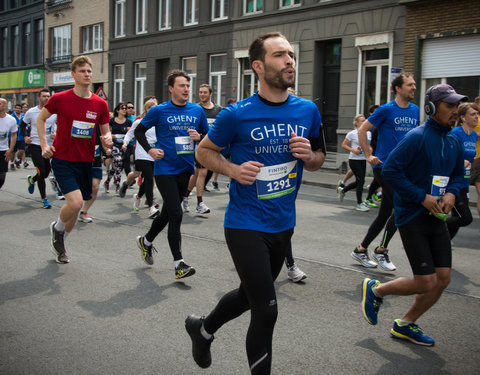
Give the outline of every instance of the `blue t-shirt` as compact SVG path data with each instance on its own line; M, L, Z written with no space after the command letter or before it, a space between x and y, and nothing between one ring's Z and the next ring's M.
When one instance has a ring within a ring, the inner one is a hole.
M419 121L419 107L414 104L410 103L407 108L400 108L394 99L378 108L372 115L368 117L368 121L378 130L378 135L375 156L384 163L390 153L407 132L416 127ZM380 164L371 167L375 168L382 168L383 164L379 163Z
M152 107L141 121L141 125L148 129L154 126L157 140L155 147L164 150L164 157L160 160L154 161L154 175L176 175L186 171L194 175L194 142L189 136L188 129L194 129L200 133L208 133L208 123L204 110L198 105L193 103L187 102L185 106L178 106L169 101Z
M463 156L464 160L468 160L471 164L475 158L476 152L477 133L474 131L469 135L466 134L462 126L459 126L451 130L451 133L458 137L462 143L463 151ZM467 168L465 168L464 179L465 184L464 187L468 188L470 184L471 169L471 165Z
M320 136L321 115L313 102L290 95L287 101L280 105L268 105L259 98L257 94L225 108L219 113L214 124L208 134L209 139L220 148L230 146L231 162L240 165L248 161L255 161L265 164L253 185L242 185L233 179L230 185L229 194L230 199L225 214L224 226L228 228L253 230L269 233L278 233L293 228L296 222L295 197L302 181L303 162L292 155L289 146L291 133L307 138L316 138Z
M23 135L20 130L20 126L19 126L24 116L23 112L22 114L21 112L19 118L14 111L12 114L12 117L14 117L17 123L17 141L23 141L24 139Z

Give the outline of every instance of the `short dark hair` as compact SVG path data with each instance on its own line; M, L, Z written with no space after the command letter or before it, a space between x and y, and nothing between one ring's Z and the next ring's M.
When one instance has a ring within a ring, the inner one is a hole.
M374 105L370 105L368 108L368 112L370 116L378 107L379 109L379 105L373 104Z
M22 105L18 103L17 104L16 103L14 107L20 107L21 109Z
M264 47L264 43L266 39L278 37L288 40L285 36L279 32L268 32L270 33L263 34L257 37L250 45L248 55L249 53L249 61L251 66L254 60L259 60L263 62L265 61L265 56L266 52ZM253 70L258 79L257 74L253 68Z
M191 79L189 75L184 71L177 69L170 71L167 77L167 80L168 86L174 87L175 79L178 77L182 77L186 78L189 83Z
M117 118L120 108L123 107L121 106L126 107L126 103L124 102L119 102L114 109L113 113L115 118L116 116Z
M213 92L213 90L210 85L209 85L205 83L203 85L202 83L199 87L199 89L203 87L209 88L208 89L210 94L214 93Z
M45 88L41 89L38 93L38 96L40 96L42 92L50 93L49 89Z
M412 77L413 79L413 74L408 72L401 72L395 76L391 83L392 88L394 93L396 94L396 87L402 87L402 86L404 82L404 78Z

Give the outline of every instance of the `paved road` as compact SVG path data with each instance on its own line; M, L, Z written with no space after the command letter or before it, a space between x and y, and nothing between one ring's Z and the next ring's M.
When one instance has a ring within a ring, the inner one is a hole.
M71 264L57 266L49 249L48 223L56 219L62 203L54 200L52 210L41 210L38 192L30 196L26 191L26 176L33 168L8 173L6 183L0 191L0 259L2 270L0 277L0 374L248 374L244 342L249 318L248 313L223 327L217 334L212 348L213 364L208 370L202 370L195 365L190 354L190 343L182 323L189 313L207 314L225 292L237 286L238 279L224 242L222 223L228 195L224 193L205 193L205 201L213 210L206 218L191 213L184 216L183 233L183 250L186 261L197 268L197 274L182 281L174 281L171 256L166 245L166 236L163 232L155 242L158 253L152 268L141 261L134 237L146 232L150 224L146 209L137 214L131 211L131 189L125 199L101 193L90 213L96 220L93 224L79 224L67 241ZM478 352L480 333L478 318L480 312L479 223L477 216L470 227L461 229L454 243L454 267L451 283L443 297L418 323L438 341L432 349L390 339L389 330L393 320L401 315L411 302L411 297L390 297L385 300L376 328L367 324L360 312L360 283L365 276L386 280L396 276L410 276L409 267L397 234L390 245L392 258L398 269L394 274L365 269L354 263L349 254L365 233L375 214L354 211L351 196L339 205L333 190L312 186L303 186L297 201L298 223L294 237L294 252L298 265L309 275L304 284L292 284L283 271L277 281L279 312L274 338L273 374L478 374L480 367ZM48 185L49 198L53 196Z

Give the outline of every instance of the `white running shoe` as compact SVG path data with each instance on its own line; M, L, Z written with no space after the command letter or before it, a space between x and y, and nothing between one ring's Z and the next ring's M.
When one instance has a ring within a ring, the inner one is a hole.
M371 254L372 257L377 263L380 268L385 271L395 271L396 269L395 265L390 261L388 254L388 249L386 249L377 253L377 252L373 251Z
M52 186L53 191L57 193L59 192L58 190L57 183L54 176L49 176L49 180Z
M374 268L378 266L375 262L371 261L368 255L367 250L364 251L360 252L353 251L351 254L352 258L361 263L364 267L369 268Z
M153 218L157 216L158 215L160 211L156 208L154 207L156 206L151 206L149 209L149 218Z
M208 208L204 202L200 202L197 206L196 209L196 213L203 214L205 214L210 213L210 209Z
M89 223L93 222L93 219L85 212L81 212L79 215L78 220L85 223Z
M356 211L366 212L370 210L368 206L362 202L363 203L357 204L357 205L355 209L358 210Z
M141 198L138 198L137 194L133 194L133 207L134 211L139 211L141 202Z
M345 194L344 191L344 187L338 187L337 190L337 196L338 200L340 203L343 202Z
M182 203L181 204L183 213L189 212L190 211L189 206L189 202L188 197L183 197Z
M288 278L294 282L296 282L295 283L303 280L308 277L307 276L302 270L301 271L295 263L292 267L288 268L287 273Z

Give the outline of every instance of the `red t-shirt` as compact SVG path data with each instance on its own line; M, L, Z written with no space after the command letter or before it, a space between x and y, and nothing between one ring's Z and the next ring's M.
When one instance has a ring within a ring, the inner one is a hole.
M108 106L105 100L92 93L91 97L87 99L77 96L71 89L66 91L54 94L49 100L45 106L51 114L57 113L57 132L53 144L55 151L53 158L71 161L94 161L95 137L98 125L108 124L109 120L109 115Z

